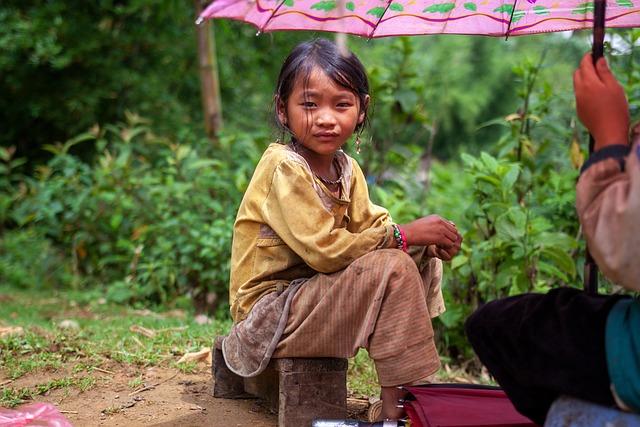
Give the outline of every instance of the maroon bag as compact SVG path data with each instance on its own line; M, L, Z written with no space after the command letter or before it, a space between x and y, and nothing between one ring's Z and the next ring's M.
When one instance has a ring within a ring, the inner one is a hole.
M518 413L502 389L496 387L467 384L430 384L418 386L409 386L403 387L411 394L403 404L413 427L498 427L537 426L532 421Z

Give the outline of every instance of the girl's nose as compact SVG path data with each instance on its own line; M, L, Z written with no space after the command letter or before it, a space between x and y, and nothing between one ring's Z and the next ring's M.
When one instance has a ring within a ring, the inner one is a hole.
M334 115L327 111L321 111L316 117L316 125L321 126L332 126L336 124L336 120L334 116Z

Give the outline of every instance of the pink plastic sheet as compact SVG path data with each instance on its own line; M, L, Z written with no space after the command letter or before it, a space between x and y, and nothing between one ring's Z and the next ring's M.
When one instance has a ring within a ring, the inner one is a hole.
M15 410L0 408L0 427L13 427L30 426L53 427L72 427L72 425L58 410L54 405L47 403L35 403L29 405L23 406Z

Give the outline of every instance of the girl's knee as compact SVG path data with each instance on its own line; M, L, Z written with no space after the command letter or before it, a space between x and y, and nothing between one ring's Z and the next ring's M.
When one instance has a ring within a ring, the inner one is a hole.
M377 259L376 261L387 268L394 269L397 271L406 271L419 273L415 263L409 254L397 249L383 249L374 252L377 253Z

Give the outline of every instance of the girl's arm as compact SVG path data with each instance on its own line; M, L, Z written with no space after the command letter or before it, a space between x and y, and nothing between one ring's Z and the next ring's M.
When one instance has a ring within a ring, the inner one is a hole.
M392 224L392 219L387 209L377 205L370 201L368 188L365 177L358 163L354 160L350 159L353 169L349 210L348 208L349 221L347 228L350 232L358 233L369 228Z
M428 255L437 257L448 261L459 251L462 239L453 223L437 215L429 215L399 226L404 230L409 246L426 246L430 248ZM347 228L351 231L358 232L373 227L391 224L392 220L387 210L370 202L365 176L356 161L352 161L354 171L351 198L351 204L349 209L350 221Z
M386 222L384 212L373 222L372 227L355 232L342 228L334 228L334 217L323 205L313 186L313 178L303 165L291 160L283 160L275 167L269 192L262 206L262 215L266 222L290 248L304 260L310 267L319 272L330 273L343 269L356 259L373 250L385 247L395 247L395 241L392 237L392 226Z

